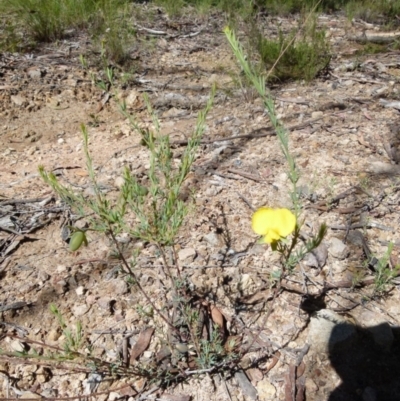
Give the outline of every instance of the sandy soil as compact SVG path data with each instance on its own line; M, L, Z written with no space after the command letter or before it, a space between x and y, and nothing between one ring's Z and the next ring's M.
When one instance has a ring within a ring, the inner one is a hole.
M359 29L339 15L320 16L318 24L326 29L334 53L330 71L308 85L300 82L277 85L272 90L278 115L290 131L290 145L301 172L300 186L303 198L303 232L311 236L323 222L329 226L320 254L305 259L282 284L281 291L272 300L271 274L279 268L279 259L267 246L257 245L249 223L253 209L261 206L290 207L289 186L284 159L260 101L251 90L238 88L239 70L221 31L224 23L217 18L177 21L183 27L177 33L162 14L150 27L168 33L152 41L154 47L139 46L131 51L136 66L126 84L117 76L117 85L107 93L98 88L78 60L83 53L93 65L95 46L83 36L40 48L34 54L0 54L0 253L0 327L3 333L1 347L8 352L35 347L31 340L61 347L65 338L48 306L56 304L69 327L81 320L86 342L96 348L96 356L115 361L127 336L132 346L149 322L135 306L146 304L140 295L118 272L118 263L110 258L110 244L104 236L89 234L90 245L72 254L62 236L62 228L70 214L38 175L39 164L58 175L59 179L90 196L92 192L85 166L80 123L88 125L90 145L99 182L111 197L116 196L124 165L140 176L148 164L147 149L140 145L140 137L118 111L118 99L125 98L130 111L146 125L152 126L140 95L147 91L162 124L162 132L170 135L171 142L184 140L192 133L198 111L205 103L213 83L218 85L215 104L207 120L207 129L190 178L190 189L194 191L194 205L176 242L181 266L196 290L221 310L232 327L231 334L243 333L245 328L257 334L258 349L249 354L240 373L192 376L180 384L147 396L178 400L234 400L255 399L264 400L399 400L396 372L400 372L398 353L399 291L395 280L383 296L376 296L373 267L367 263L365 243L377 258L385 254L390 241L395 244L388 266L397 266L400 241L398 228L399 204L397 155L399 104L386 104L399 98L400 53L396 51L360 57L354 54L363 46L348 39L347 33ZM4 358L0 360L0 396L5 397L73 397L88 393L88 371L68 371L57 365L25 364L19 360ZM143 393L152 389L152 384L136 378L125 377L102 381L91 400L143 399ZM138 261L138 275L158 306L163 300L158 273L159 259L152 244L134 244L143 249ZM339 348L326 347L332 340L315 331L319 321L331 321L321 312L327 309L334 312L334 326L352 326ZM277 20L266 20L266 34L276 34ZM158 345L155 339L144 357L151 359ZM179 160L183 146L174 146L174 157ZM294 21L281 19L281 25L290 28ZM267 324L259 330L270 307ZM141 41L149 35L139 31ZM103 72L91 67L99 78ZM184 36L202 30L197 36Z

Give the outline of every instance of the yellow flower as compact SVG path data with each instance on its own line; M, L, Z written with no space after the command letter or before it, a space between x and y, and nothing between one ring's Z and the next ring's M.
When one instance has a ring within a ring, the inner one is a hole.
M290 210L286 209L274 209L266 207L262 207L255 212L252 217L252 228L255 233L263 236L262 242L271 243L278 241L292 233L295 229L296 223L296 218Z

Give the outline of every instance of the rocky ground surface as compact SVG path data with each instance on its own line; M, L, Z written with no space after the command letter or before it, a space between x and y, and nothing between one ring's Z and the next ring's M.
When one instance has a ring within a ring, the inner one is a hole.
M39 164L88 196L94 193L86 170L80 123L87 124L96 173L101 186L112 198L119 190L124 165L140 177L149 163L147 149L140 145L140 137L118 110L118 99L125 99L129 110L145 125L152 126L141 96L146 92L160 118L162 130L175 143L174 156L178 161L183 149L181 144L193 131L198 110L204 106L214 82L218 87L215 103L207 119L207 129L188 183L194 194L194 205L176 241L181 267L196 291L218 307L237 334L250 331L257 335L256 348L243 363L243 370L223 376L214 374L194 376L164 391L141 379L126 377L119 380L101 379L98 386L89 383L93 378L84 365L78 369L65 370L61 364L23 363L18 358L0 358L0 397L57 398L94 394L91 399L252 400L399 400L398 374L400 370L399 287L395 279L379 297L375 285L379 259L384 256L391 241L394 245L390 258L384 263L388 271L397 265L400 246L398 159L400 51L393 51L367 56L356 56L362 45L348 38L362 29L362 21L352 25L341 15L320 16L318 22L327 31L333 54L330 71L308 85L300 82L276 85L272 89L278 115L290 132L290 146L301 172L300 187L304 208L302 214L304 235L314 235L322 222L328 225L328 234L316 254L310 255L282 282L279 294L271 286L271 278L280 265L278 256L266 246L257 244L250 223L253 210L259 206L291 207L286 164L263 107L253 90L238 87L240 72L222 32L223 22L217 17L182 18L174 23L162 13L146 28L165 32L154 37L151 32L139 28L137 46L131 50L135 65L125 83L116 70L117 84L106 91L100 89L89 72L105 80L103 71L94 68L95 46L83 35L41 47L31 54L0 54L0 274L1 348L6 352L34 349L33 340L61 348L65 338L48 306L55 303L69 327L81 321L86 343L92 345L97 356L109 361L117 361L123 344L135 345L140 331L152 323L136 307L147 303L119 272L118 263L110 258L110 243L103 236L89 233L89 246L71 254L61 235L69 212L37 174ZM141 251L137 264L141 282L159 307L163 301L158 268L160 261L153 244L134 243ZM288 30L295 25L293 19L269 18L266 22L266 35L276 35L278 25ZM142 358L152 359L158 346L155 338ZM88 59L89 70L79 63L81 53Z

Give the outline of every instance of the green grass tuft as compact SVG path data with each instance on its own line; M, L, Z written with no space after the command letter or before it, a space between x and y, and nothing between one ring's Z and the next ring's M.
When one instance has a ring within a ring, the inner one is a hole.
M94 38L100 41L108 59L119 64L126 61L129 49L129 43L135 35L129 20L127 9L130 0L10 0L0 2L0 12L9 16L8 22L4 26L2 36L6 38L0 41L3 50L14 50L18 47L22 47L22 40L24 36L35 42L52 42L85 31Z
M301 80L303 79L308 82L315 78L319 73L328 67L331 57L327 40L325 38L325 32L317 29L315 21L313 21L311 27L304 32L300 37L295 38L295 33L285 36L280 31L278 39L272 39L266 38L259 33L256 37L256 50L260 56L262 64L271 74L268 79L271 81Z

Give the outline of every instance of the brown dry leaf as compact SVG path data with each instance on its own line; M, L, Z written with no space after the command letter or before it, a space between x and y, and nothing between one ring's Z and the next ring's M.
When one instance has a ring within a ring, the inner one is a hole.
M75 174L79 176L84 177L88 176L88 172L83 170L79 171L76 171Z
M391 266L393 269L400 264L399 260L399 256L392 253L390 256L390 262Z
M140 332L138 340L134 346L133 346L130 357L130 361L131 363L137 359L148 347L155 329L153 328L148 328Z
M160 362L167 358L169 358L171 354L171 351L167 346L163 346L158 352L156 355L156 358L157 362Z
M41 395L28 391L25 391L20 398L21 399L27 399L34 400L36 399L41 400L43 399Z
M370 114L368 114L366 110L363 110L363 113L364 117L368 119L368 120L372 120L372 116L371 118Z
M285 401L295 401L295 392L296 388L295 384L296 380L296 366L291 364L288 368L288 370L285 375Z
M224 327L224 317L223 315L218 308L214 305L210 305L211 316L214 323L218 325L219 327L223 329Z
M263 374L261 370L257 368L251 368L246 370L246 373L253 384L255 384L263 379Z
M197 332L201 333L201 338L206 339L207 339L208 336L207 329L206 325L207 327L206 321L208 321L208 314L206 314L204 309L200 308L199 311L199 315L196 328Z
M276 367L275 366L278 362L281 355L279 352L277 352L273 355L271 363L268 366L266 370L266 372L269 372L272 368Z
M376 152L376 147L367 140L365 138L363 134L363 133L360 132L357 137L358 142L362 145Z
M131 386L127 386L125 387L124 387L117 391L121 394L120 395L131 397L129 396L136 396L138 394Z
M297 379L296 384L296 397L295 401L304 401L305 399L305 377L301 377Z
M258 303L265 302L271 300L273 296L273 291L269 288L264 290L259 290L254 294L246 296L241 297L238 301L238 303L249 305L254 305Z
M180 200L184 201L188 200L190 196L193 192L198 181L197 177L193 173L189 173L188 177L185 180L180 191L178 196Z
M303 375L305 371L305 367L306 367L304 362L301 362L299 366L298 366L296 371L296 375L298 378L302 376L303 376Z
M190 354L189 357L187 364L188 366L188 368L192 369L196 369L198 367L197 362L196 358L195 360Z
M307 166L309 163L309 159L306 159L305 161L299 164L302 168L308 167Z
M96 110L96 114L102 111L106 103L107 103L111 96L109 92L106 92L106 93L100 102L99 101Z
M185 395L177 395L165 394L161 396L162 401L163 400L170 401L190 401L191 396Z

